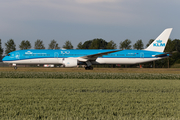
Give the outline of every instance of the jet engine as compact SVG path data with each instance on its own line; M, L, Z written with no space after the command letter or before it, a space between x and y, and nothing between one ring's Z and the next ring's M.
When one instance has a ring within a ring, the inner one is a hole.
M78 60L76 59L67 58L63 58L63 66L66 67L77 67L78 63Z

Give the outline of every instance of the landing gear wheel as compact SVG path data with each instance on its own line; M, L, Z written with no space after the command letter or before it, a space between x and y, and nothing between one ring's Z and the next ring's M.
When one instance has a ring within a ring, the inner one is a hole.
M17 68L17 66L14 66L15 71Z
M91 69L89 70L93 70L93 67L92 66L88 67Z
M85 67L85 70L93 70L93 67L91 66L87 66L89 67Z

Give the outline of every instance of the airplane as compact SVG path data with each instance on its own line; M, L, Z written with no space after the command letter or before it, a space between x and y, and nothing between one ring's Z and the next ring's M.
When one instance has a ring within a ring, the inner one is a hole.
M166 28L146 49L140 50L134 50L104 49L97 49L99 50L91 49L69 49L49 50L38 50L34 49L26 50L19 50L11 52L6 56L2 59L3 63L7 63L12 64L13 67L14 65L14 69L17 69L17 65L20 64L46 64L50 65L59 64L63 65L63 67L77 67L77 65L86 65L85 69L87 70L91 70L93 69L92 65L103 64L136 64L148 62L162 59L171 56L171 54L169 53L165 53L163 52L164 50L172 30L172 28Z

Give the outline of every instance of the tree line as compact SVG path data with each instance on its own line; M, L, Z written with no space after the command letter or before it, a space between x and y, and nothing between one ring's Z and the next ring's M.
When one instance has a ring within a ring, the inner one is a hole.
M108 42L103 39L96 38L96 39L85 41L84 43L80 42L75 49L117 49L117 47L116 43L112 40L109 42ZM5 55L7 55L9 53L16 50L16 45L13 39L9 39L5 44L5 52L1 45L1 38L0 40L0 58L3 54L4 51ZM19 46L20 51L21 50L28 49L32 49L32 45L31 45L30 41L26 40L22 40ZM119 43L120 45L119 49L132 49L131 42L129 39L127 39ZM46 49L42 40L38 39L37 39L34 44L34 49ZM59 44L53 38L50 43L47 49L60 49ZM142 49L144 48L144 44L143 44L142 40L138 40L133 46L134 49ZM66 41L62 47L64 49L74 49L74 47L71 42L72 41Z
M83 43L84 42L79 42L76 48L75 49L117 49L117 44L112 40L109 42L101 38L95 38L97 39L89 40L88 40ZM179 55L180 49L180 41L179 39L175 39L173 40L169 39L165 49L165 52L168 52L179 51L175 53L174 52L173 56L168 59L159 60L158 63L159 61L158 65L162 67L165 63L169 62L169 65L173 65L175 63L180 63L180 53ZM139 50L144 49L144 45L142 41L143 40L137 40L135 44L133 45L131 45L131 40L127 39L125 40L120 42L119 45L119 49L123 50L126 49L135 49ZM1 38L0 41L0 57L2 57L4 51L5 55L6 55L11 52L16 50L16 45L13 39L9 39L5 44L5 51L2 47ZM32 45L31 45L30 41L26 40L22 40L19 46L20 51L21 50L28 49L32 49ZM38 39L37 39L34 44L34 49L46 49L42 40ZM59 45L56 40L52 39L50 42L47 49L60 49ZM62 47L62 48L67 49L74 49L74 46L72 45L71 41L66 41ZM148 47L154 40L155 39L150 39L146 45L145 47ZM157 62L156 63L157 65Z

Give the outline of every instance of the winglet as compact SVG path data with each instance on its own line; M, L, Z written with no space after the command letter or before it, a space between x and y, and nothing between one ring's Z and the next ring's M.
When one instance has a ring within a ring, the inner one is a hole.
M153 51L162 52L164 51L166 45L172 30L172 28L168 28L164 30L153 42L153 43L150 44L145 50Z

